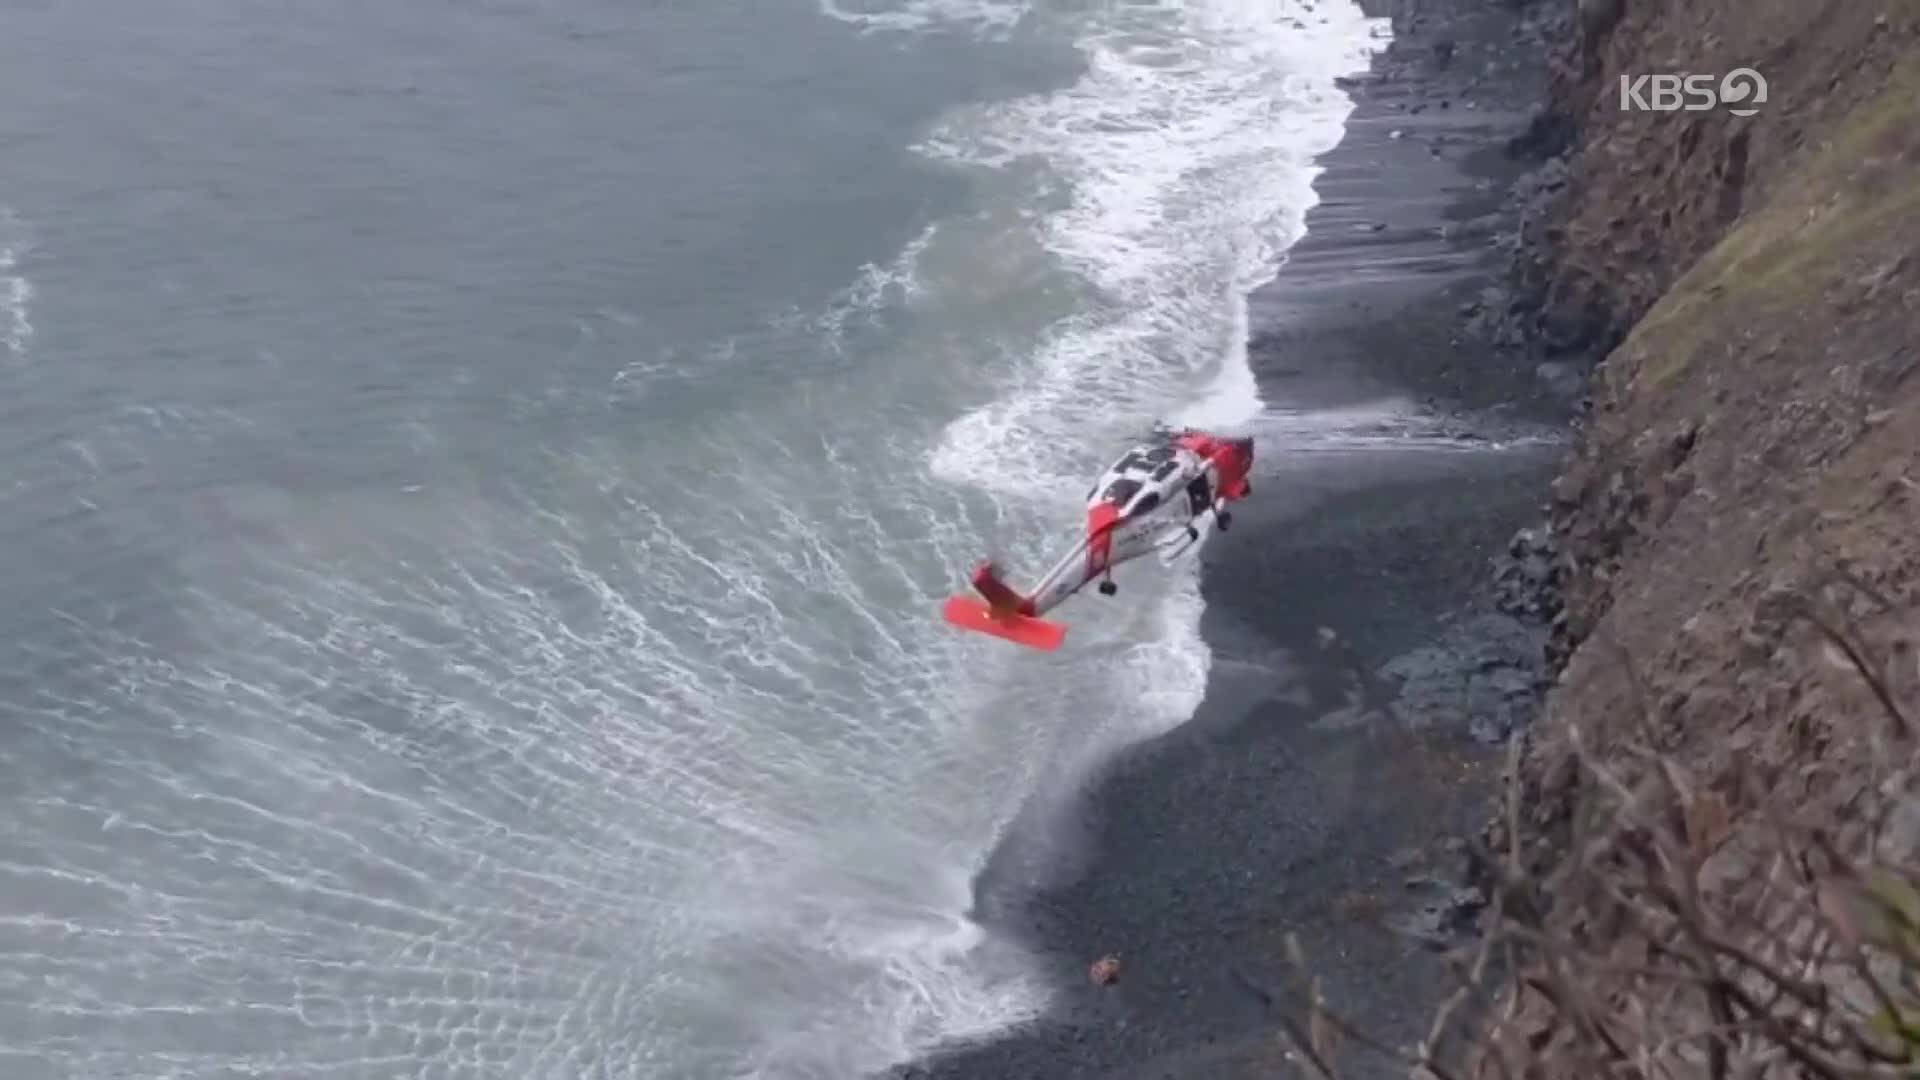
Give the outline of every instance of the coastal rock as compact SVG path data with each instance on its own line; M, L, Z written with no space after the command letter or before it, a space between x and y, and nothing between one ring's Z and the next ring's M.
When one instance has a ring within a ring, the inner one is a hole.
M1623 320L1601 282L1561 265L1562 221L1571 196L1566 148L1569 136L1555 126L1565 123L1558 114L1542 113L1507 149L1518 156L1552 155L1516 181L1499 216L1503 226L1491 233L1491 245L1509 265L1505 281L1484 291L1482 307L1469 319L1469 331L1496 347L1569 362L1568 372L1587 365L1613 348L1624 336ZM1550 387L1555 397L1569 402L1576 394L1569 378Z
M1542 618L1523 619L1504 613L1488 613L1463 620L1447 629L1438 640L1404 654L1380 668L1380 677L1399 691L1390 708L1395 719L1415 731L1456 724L1477 741L1499 746L1534 717L1545 682L1546 632ZM1542 580L1552 580L1553 570L1542 568L1537 571Z
M1576 400L1584 389L1586 380L1583 365L1571 361L1557 360L1540 363L1535 369L1536 377L1548 393L1559 399L1569 402Z
M1521 530L1511 540L1506 551L1493 561L1496 590L1495 606L1502 612L1537 624L1552 620L1564 607L1564 598L1560 591L1565 579L1565 570L1551 528Z
M1540 107L1531 114L1526 129L1507 143L1506 151L1509 156L1519 159L1553 159L1565 153L1574 139L1577 129L1574 119L1561 108L1549 105Z
M1508 220L1507 215L1496 212L1482 215L1460 222L1450 223L1442 228L1442 237L1452 241L1484 240L1496 237Z
M1590 43L1608 34L1618 23L1624 13L1624 0L1579 0L1577 8L1583 42Z
M1435 879L1428 878L1409 885L1412 889L1429 891L1434 897L1415 911L1389 919L1386 923L1390 929L1436 950L1442 951L1454 948L1477 936L1479 916L1488 904L1487 896L1478 888L1467 885L1449 886Z

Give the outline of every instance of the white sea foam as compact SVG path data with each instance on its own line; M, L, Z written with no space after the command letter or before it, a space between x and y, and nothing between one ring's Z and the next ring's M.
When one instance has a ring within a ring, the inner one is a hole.
M812 321L815 332L835 349L841 348L850 323L869 318L893 305L910 305L922 298L924 291L919 274L919 263L939 234L939 222L926 225L890 262L865 264L857 272L853 283L830 299L824 314Z
M1507 421L1491 424L1477 418L1458 417L1437 413L1405 398L1384 398L1341 406L1308 410L1271 408L1248 424L1270 451L1264 457L1269 462L1312 453L1344 453L1356 451L1483 452L1559 444L1565 440L1559 431Z
M1351 101L1333 85L1334 78L1362 67L1378 44L1377 26L1350 3L1274 3L1261 0L1195 0L1106 9L1080 43L1089 70L1067 89L963 111L949 119L921 148L934 158L989 169L1036 158L1070 187L1070 204L1041 224L1047 246L1095 287L1103 305L1061 326L998 399L954 424L934 460L939 474L960 482L1052 493L1067 490L1086 466L1085 435L1136 430L1155 417L1242 424L1260 405L1246 358L1246 294L1273 274L1280 253L1298 237L1314 196L1315 156L1336 144Z
M0 206L0 347L8 360L17 361L25 360L35 331L31 320L34 286L25 275L22 264L29 250L25 226L11 211Z
M985 37L1000 36L1013 29L1028 14L1031 4L1023 0L820 0L820 10L827 16L856 26L869 33L910 33L957 28Z

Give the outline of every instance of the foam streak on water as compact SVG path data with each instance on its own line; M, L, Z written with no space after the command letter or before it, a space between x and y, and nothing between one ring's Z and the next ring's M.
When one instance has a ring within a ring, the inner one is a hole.
M865 32L927 32L956 27L987 38L1009 33L1029 11L1028 4L1019 0L821 0L821 11L828 16L859 27Z
M860 530L859 513L781 506L751 528L737 516L684 526L656 509L693 493L633 488L615 463L587 450L558 472L588 489L523 501L359 495L292 506L265 491L233 490L198 508L229 534L190 563L189 639L162 650L125 628L81 623L66 663L96 666L93 695L46 695L9 711L9 753L38 761L39 773L0 797L2 1012L30 1012L38 1067L8 1075L279 1076L849 1076L905 1056L928 1039L990 1029L1036 1001L1020 981L982 975L981 933L966 922L972 857L1036 778L1020 752L1021 730L975 731L959 645L896 613L932 607L922 573L880 553L881 575L865 576L865 551L825 541ZM960 556L941 525L958 507L910 507L930 554ZM723 489L750 485L743 458L713 459Z
M0 354L10 361L20 361L26 358L34 330L31 320L31 304L34 294L32 282L25 276L22 265L28 250L25 227L10 210L0 206Z

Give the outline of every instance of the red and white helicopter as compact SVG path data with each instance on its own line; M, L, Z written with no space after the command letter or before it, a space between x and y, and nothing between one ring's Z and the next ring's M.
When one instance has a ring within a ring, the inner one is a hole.
M1248 497L1254 453L1253 438L1222 436L1187 429L1160 432L1156 438L1132 448L1106 471L1089 493L1085 534L1028 593L1024 595L1005 583L992 559L979 564L970 580L980 597L957 595L948 598L942 614L954 626L999 637L1033 648L1051 651L1062 645L1067 627L1041 617L1095 580L1102 595L1111 596L1118 590L1112 578L1113 567L1156 551L1167 564L1200 542L1206 527L1226 531L1232 520L1226 504Z

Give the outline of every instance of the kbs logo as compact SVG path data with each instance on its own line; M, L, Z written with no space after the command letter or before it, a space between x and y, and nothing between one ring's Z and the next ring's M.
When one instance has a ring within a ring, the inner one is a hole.
M1620 107L1622 111L1705 111L1724 105L1733 116L1754 116L1768 99L1768 85L1761 73L1749 68L1739 68L1723 76L1662 74L1620 77Z

